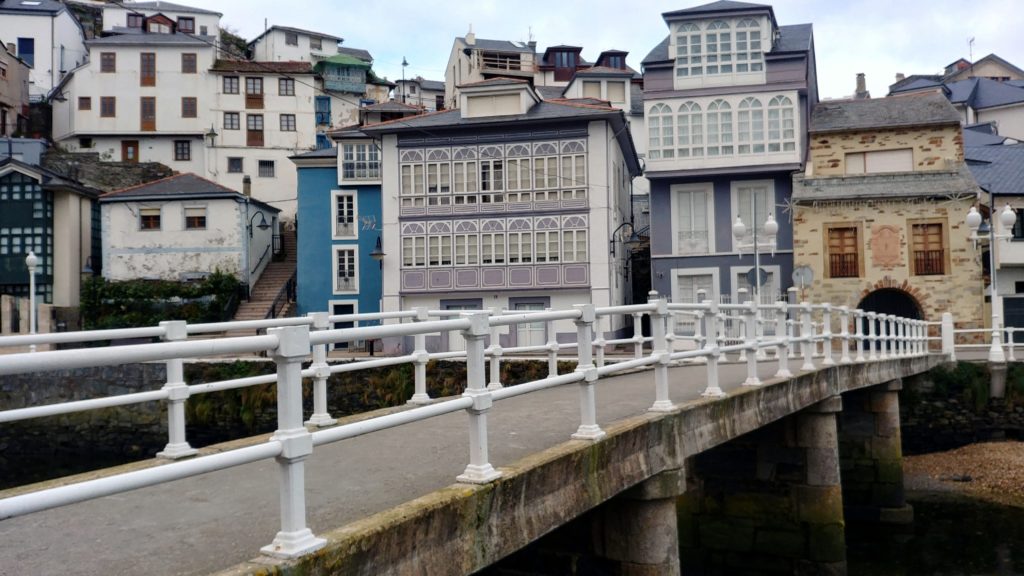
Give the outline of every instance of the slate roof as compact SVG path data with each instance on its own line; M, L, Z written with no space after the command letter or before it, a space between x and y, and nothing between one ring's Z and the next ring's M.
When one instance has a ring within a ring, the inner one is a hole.
M336 158L338 154L338 148L333 146L329 148L315 150L301 154L294 155L289 157L291 159L305 159L328 158Z
M973 78L946 84L950 92L949 98L952 103L963 103L975 109L983 109L1011 104L1024 103L1024 88L984 78Z
M162 179L107 193L100 197L100 203L130 201L145 199L162 200L213 198L224 198L245 199L244 195L236 191L191 173L180 173ZM254 199L249 199L251 203L259 204L265 208L279 213L281 210Z
M978 186L971 172L965 165L961 165L958 171L952 175L947 171L862 175L846 177L807 178L801 173L794 174L792 197L794 201L803 202L834 200L856 200L925 197L940 197L963 194L977 194Z
M1024 195L1024 144L989 146L965 146L965 157L967 164L979 185L987 191L994 194L1003 194Z
M445 82L443 81L429 80L421 78L418 78L421 88L426 90L439 91L445 91Z
M399 112L422 111L421 107L391 100L391 101L383 102L365 106L360 109L366 111L391 112Z
M268 73L287 74L313 74L311 62L295 61L259 61L237 60L216 60L210 70L216 72Z
M642 116L644 113L644 98L643 89L642 85L630 83L630 97L631 107L629 111L631 115L638 115Z
M771 10L772 6L763 4L759 4L729 0L720 0L711 3L689 8L672 11L663 13L663 17L678 16L697 15L706 13L719 12L736 11L758 9L766 9Z
M965 147L970 146L980 146L1001 145L1006 141L1005 137L999 135L994 123L988 122L986 123L963 126L963 143Z
M1024 80L1010 80L1005 82L1005 84L1018 87L1024 87Z
M561 98L567 86L535 86L535 90L542 99L551 100Z
M833 132L870 129L948 124L959 124L959 115L945 97L937 93L923 93L883 98L857 100L825 101L817 104L811 114L810 133Z
M366 50L362 49L345 47L340 46L336 49L339 54L344 54L355 57L367 62L372 62L374 57Z
M160 0L150 1L133 2L129 4L125 4L121 7L131 10L134 9L138 10L167 11L223 16L222 13Z
M634 72L630 70L600 66L593 66L593 67L577 70L575 74L577 76L607 76L611 75L618 76L627 76L631 78L633 76Z
M141 45L193 45L213 48L216 38L212 36L197 36L179 33L170 34L148 33L131 33L127 34L119 34L86 40L85 44L89 46Z
M518 85L529 84L528 80L513 78L499 77L462 84L458 86L459 88L468 87L491 86Z
M343 38L326 33L318 32L292 27L276 25L272 25L266 30L247 44L249 47L265 36L275 30L279 30L299 34L342 42Z
M465 37L457 37L457 39L465 44L469 47L475 49L499 51L527 53L532 53L533 49L526 44L504 40L493 40L476 38L474 45L466 43Z
M778 26L779 36L769 54L806 51L810 50L811 42L813 35L813 24L797 24L795 25ZM648 53L641 62L643 65L661 62L672 62L668 55L669 51L670 35L668 35Z
M22 4L20 0L7 0L5 1L0 1L0 13L25 14L38 13L51 15L59 13L65 9L63 3L56 0L38 0L39 5L28 5ZM7 38L3 40L9 41Z

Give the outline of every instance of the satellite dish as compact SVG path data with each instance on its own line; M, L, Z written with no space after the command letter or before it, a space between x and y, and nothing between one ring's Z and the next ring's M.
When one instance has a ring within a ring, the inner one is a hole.
M812 269L806 265L800 265L802 266L795 267L792 273L792 278L794 286L799 286L801 290L802 290L812 283L814 279L814 274Z
M769 276L767 272L762 268L759 269L755 268L751 268L746 274L746 279L748 283L751 287L763 286L767 283ZM755 282L755 273L758 269L760 272L760 282Z

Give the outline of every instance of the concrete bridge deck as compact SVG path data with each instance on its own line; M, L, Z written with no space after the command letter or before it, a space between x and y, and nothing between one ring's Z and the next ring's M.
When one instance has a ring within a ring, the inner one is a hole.
M257 557L259 548L271 541L279 528L278 471L274 461L264 461L0 522L0 576L33 574L188 575L216 572L245 573L282 562L263 557L232 570L235 565ZM379 513L402 516L404 503L453 485L466 463L468 451L467 416L460 412L316 448L306 463L308 522L314 533L331 539L346 525ZM683 408L737 400L758 413L751 425L821 400L821 396L921 371L940 363L944 357L933 355L801 373L796 360L790 362L796 378L786 381L770 380L776 369L775 361L760 362L759 372L765 386L745 389L761 397L740 392L746 366L735 362L720 367L721 386L730 396L712 402L699 398L707 382L701 364L670 369L671 399ZM490 460L498 470L515 465L521 460L557 446L586 447L590 442L568 440L579 424L579 393L576 384L499 401L490 412ZM653 372L643 371L597 381L598 423L607 430L614 423L638 418L659 419L673 416L646 412L654 400ZM799 385L810 390L805 396L787 388L786 395L804 397L785 400L786 407L766 408L772 388ZM705 444L747 431L733 422L693 444ZM695 445L689 453L706 449Z

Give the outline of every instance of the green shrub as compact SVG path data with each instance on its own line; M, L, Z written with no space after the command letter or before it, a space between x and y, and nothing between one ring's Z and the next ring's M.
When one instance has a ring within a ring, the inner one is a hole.
M88 278L82 287L81 310L84 329L107 329L158 325L162 320L184 320L190 323L215 322L231 319L238 303L239 282L234 275L216 271L200 281L187 283L158 280L109 281L101 277Z

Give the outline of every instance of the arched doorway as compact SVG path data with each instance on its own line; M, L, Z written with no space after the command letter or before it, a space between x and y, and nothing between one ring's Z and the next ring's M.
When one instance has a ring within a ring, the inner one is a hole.
M883 288L874 291L865 296L858 305L861 310L919 320L923 318L922 312L916 300L903 290L892 288ZM869 329L870 318L864 318L861 325L863 335L880 333L879 321L875 321L874 330ZM886 351L890 347L887 340L884 344Z

